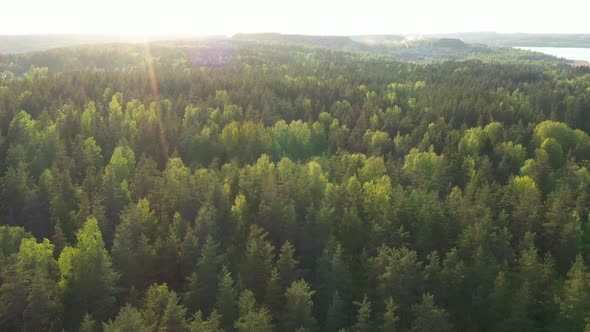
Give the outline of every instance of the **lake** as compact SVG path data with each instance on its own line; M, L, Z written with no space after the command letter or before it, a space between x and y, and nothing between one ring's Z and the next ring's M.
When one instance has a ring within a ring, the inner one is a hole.
M570 60L581 60L590 61L590 48L567 48L545 47L520 47L518 46L514 48L533 51L547 54Z

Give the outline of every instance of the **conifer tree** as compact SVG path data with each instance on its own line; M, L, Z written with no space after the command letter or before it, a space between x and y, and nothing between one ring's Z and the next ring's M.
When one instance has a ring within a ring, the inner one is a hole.
M312 316L313 304L312 297L315 293L309 286L305 280L302 279L298 281L294 281L285 293L285 305L282 318L282 329L289 332L298 330L299 329L306 329L310 331L316 331L318 328L316 319Z
M82 320L85 313L90 313L98 321L104 321L113 313L115 301L114 297L116 284L119 275L113 270L110 256L104 247L101 233L96 218L89 218L84 225L77 233L77 243L75 247L67 247L62 251L58 262L61 273L61 279L59 285L64 295L64 326L69 329L76 329Z
M237 318L237 310L236 306L237 300L237 292L234 288L234 282L231 274L226 266L223 266L218 276L217 297L216 307L222 318L222 325L226 331L232 331L234 322Z

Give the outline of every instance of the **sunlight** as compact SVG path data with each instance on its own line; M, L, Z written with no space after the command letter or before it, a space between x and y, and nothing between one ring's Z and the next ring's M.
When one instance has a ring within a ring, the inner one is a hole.
M590 27L587 23L588 0L444 0L295 0L166 0L5 0L0 15L0 331L179 331L240 332L401 331L424 332L481 331L590 331Z
M69 34L137 34L160 35L180 34L203 35L231 35L237 33L270 32L337 35L350 34L401 33L442 33L468 31L583 33L590 32L590 27L587 23L587 14L590 9L590 3L576 0L563 0L558 6L544 5L532 0L517 1L503 0L475 3L465 0L440 1L436 0L402 1L369 0L361 2L324 1L304 0L293 2L264 0L242 1L233 0L217 1L195 1L171 0L164 2L131 0L127 1L110 0L96 1L59 0L53 1L23 0L3 2L3 15L0 21L0 34L64 33ZM26 13L26 18L15 13Z

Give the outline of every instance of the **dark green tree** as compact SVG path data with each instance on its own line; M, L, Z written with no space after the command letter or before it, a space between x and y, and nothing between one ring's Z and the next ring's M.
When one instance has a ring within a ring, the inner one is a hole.
M368 299L366 294L365 294L362 302L355 302L355 304L358 308L357 307L356 321L352 328L353 331L360 331L358 332L370 331L374 329L373 323L371 317L371 303Z
M398 330L399 318L396 314L396 310L399 308L391 297L385 302L385 311L383 315L382 321L379 327L379 330L385 332L385 331L394 332Z
M64 295L64 315L63 319L65 328L76 329L82 320L85 313L89 313L99 321L104 321L113 314L115 301L114 295L118 274L113 270L110 256L104 247L104 244L97 220L93 218L89 218L84 225L77 233L77 243L75 247L67 247L62 251L58 262L61 273L61 278L59 286Z
M449 319L448 313L443 309L439 308L434 302L434 297L427 293L422 296L422 301L419 303L412 306L412 310L415 316L415 318L412 324L412 331L448 331L452 330L453 326Z
M338 291L334 291L332 302L327 312L325 326L325 330L332 332L337 332L341 329L346 327L346 322L348 321L346 312L344 311L345 307L342 299Z
M244 290L240 296L238 307L239 317L234 326L239 332L253 332L257 331L266 332L274 331L271 315L265 307L257 308L256 301L252 292L248 290Z
M218 281L216 307L222 318L222 325L226 331L232 331L234 322L237 318L237 292L234 287L234 281L231 274L226 266L223 266L219 274Z
M107 323L103 323L103 331L108 332L122 332L126 331L135 332L145 331L150 328L145 324L141 311L129 305L127 305L121 309L116 318L116 319Z
M121 218L121 223L116 227L114 242L111 250L114 265L121 274L121 285L128 288L133 287L141 291L145 289L154 282L155 249L153 243L157 225L157 221L153 213L149 209L149 204L146 200L142 200L136 205L129 205L123 212Z
M241 288L250 289L254 294L257 299L264 300L265 290L266 286L270 278L273 267L274 255L274 246L265 239L269 235L261 228L256 225L252 225L243 260L240 266L240 280Z
M305 280L302 279L298 281L294 281L285 293L285 303L282 321L282 329L285 331L295 331L302 328L310 331L314 331L318 330L318 325L316 319L312 316L313 304L312 298L315 292L311 289Z
M581 257L577 256L575 261L567 274L567 278L564 284L561 295L555 300L559 306L560 329L574 331L582 331L585 325L585 319L589 310L590 284L586 265Z
M218 278L218 272L221 262L221 258L218 253L219 247L219 243L215 242L210 236L206 239L201 252L201 256L197 263L196 273L191 276L187 293L185 293L185 302L190 310L200 310L205 313L209 314L214 308L216 301Z

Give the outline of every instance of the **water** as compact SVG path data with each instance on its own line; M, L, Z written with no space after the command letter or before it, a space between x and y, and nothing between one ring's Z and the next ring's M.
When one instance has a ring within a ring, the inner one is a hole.
M514 48L539 52L563 58L570 60L581 60L590 61L590 48L568 48L546 47L518 47L518 46Z

